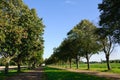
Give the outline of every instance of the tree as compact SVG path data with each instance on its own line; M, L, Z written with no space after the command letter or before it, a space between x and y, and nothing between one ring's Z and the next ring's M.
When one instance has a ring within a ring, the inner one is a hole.
M5 69L5 73L9 72L8 71L9 63L12 58L17 54L18 50L18 45L21 44L21 39L25 37L23 36L24 32L22 27L18 25L19 15L19 9L18 11L16 6L19 4L16 4L17 0L16 1L10 0L6 0L8 1L1 0L0 3L0 10L3 17L1 17L1 21L3 21L1 25L2 26L1 29L5 36L5 39L3 43L2 41L0 48L1 46L1 53L5 60L6 64Z
M1 53L4 58L6 61L6 66L5 71L7 74L8 70L8 65L11 59L15 57L17 57L18 71L19 73L20 69L20 64L23 58L31 56L30 57L29 59L34 56L35 58L35 59L39 56L40 59L42 59L40 55L37 53L43 54L43 42L44 42L43 38L44 26L42 22L42 19L37 16L35 9L30 9L24 4L22 0L1 0L0 3L0 13L1 11L0 18L0 34L3 33L3 35L0 35L0 45ZM37 54L37 56L33 55L36 54Z
M86 58L88 66L88 69L90 69L89 62L90 57L94 54L98 52L100 48L99 43L97 41L97 37L98 39L97 35L94 34L95 30L96 30L96 26L95 26L90 22L87 20L82 20L81 22L74 27L71 31L74 38L77 38L75 39L79 41L78 45L79 43L78 48L79 46L78 53Z
M113 38L114 37L110 35L104 36L106 35L102 32L106 32L104 30L106 29L102 28L98 28L96 31L96 32L99 36L99 41L102 46L102 51L104 51L106 59L107 65L108 70L111 70L110 62L110 58L109 58L111 54L114 49L115 45Z
M4 22L4 18L1 8L0 10L0 14L1 12L0 17L0 44L3 42L5 41L5 37L4 28L5 23ZM1 46L2 45L0 45L0 46Z
M70 62L72 58L75 58L76 60L76 68L78 69L79 68L79 64L80 56L82 56L80 49L81 42L78 38L78 34L73 31L74 28L67 33L68 37L69 43L70 52L72 53L72 57L70 58Z
M43 52L43 43L44 41L42 36L44 31L44 26L42 22L42 19L39 18L36 13L35 9L31 9L31 10L25 5L23 5L23 9L21 11L22 14L19 20L19 25L23 27L26 33L27 33L26 38L24 38L20 41L22 41L22 44L19 45L19 50L20 52L17 57L18 63L17 61L18 67L18 73L20 70L20 63L22 60L24 55L25 58L26 57L30 57L27 59L33 61L35 60L37 56L35 56L36 54L42 50ZM44 53L40 53L41 55ZM41 57L40 59L42 59Z
M70 64L70 69L72 66L71 67L72 63L71 65L72 62L72 58L76 58L77 52L77 50L75 49L77 49L75 45L76 45L76 41L73 40L69 38L68 38L64 39L65 40L61 43L60 48L60 52L62 56L61 55L61 59L62 59L67 62L68 60ZM78 66L77 67L78 69Z
M105 30L105 35L112 35L115 41L115 42L120 43L120 27L119 29L120 25L120 16L119 18L120 12L120 7L119 3L120 5L120 0L103 0L102 3L99 4L98 7L101 13L100 16L100 21L99 22L100 26L101 26L107 30L106 32Z

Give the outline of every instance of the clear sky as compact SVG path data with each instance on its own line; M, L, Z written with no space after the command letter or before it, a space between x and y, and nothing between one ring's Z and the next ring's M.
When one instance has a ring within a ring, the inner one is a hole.
M22 0L26 3L25 4L29 6L29 8L35 8L39 17L42 18L43 18L43 23L44 23L46 27L45 26L44 39L45 40L44 47L45 45L44 52L44 58L47 58L52 54L53 50L54 47L58 47L63 40L66 36L67 32L70 30L83 19L87 19L96 24L98 23L100 13L99 12L98 7L98 3L101 3L102 0ZM111 59L120 59L120 51L117 50L119 49L115 49L113 54L111 55ZM101 55L95 55L90 59L94 61L95 60L100 61L98 60L105 59L103 54L99 54Z

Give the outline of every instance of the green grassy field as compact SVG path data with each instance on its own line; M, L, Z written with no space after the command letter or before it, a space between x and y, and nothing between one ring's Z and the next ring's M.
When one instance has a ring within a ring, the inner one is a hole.
M71 72L64 70L53 68L45 67L45 71L46 77L47 79L45 80L109 80L107 79L94 76L90 76L90 75L83 74L72 72Z
M90 70L98 71L105 72L117 73L120 74L120 63L111 63L111 66L112 70L108 71L107 72L107 68L106 63L101 63L103 64L99 63L94 63L90 64ZM87 68L87 64L81 63L79 65L79 69L81 69L86 70ZM69 68L69 65L64 65L60 67ZM76 69L76 65L74 63L72 66L73 69Z
M108 71L107 72L107 68L106 63L101 63L103 64L97 63L92 63L94 64L90 64L90 70L101 71L102 72L106 72L119 73L120 75L120 63L111 63L111 66L112 70ZM85 64L80 64L79 67L79 69L87 69L87 65ZM74 67L75 69L75 64Z

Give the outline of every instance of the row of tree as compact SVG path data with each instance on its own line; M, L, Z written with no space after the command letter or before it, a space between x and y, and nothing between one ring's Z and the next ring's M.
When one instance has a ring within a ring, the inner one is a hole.
M89 60L92 55L101 52L102 50L105 54L107 65L108 70L111 70L109 59L110 55L112 52L116 43L119 43L120 39L120 16L119 18L120 12L120 1L116 0L103 0L101 4L98 5L98 9L99 8L101 13L100 18L100 22L99 20L100 27L96 26L88 20L83 20L78 24L71 30L66 34L68 35L67 37L60 45L59 47L55 48L53 54L46 60L46 64L50 64L60 62L65 62L69 61L70 65L70 69L71 67L71 61L72 59L76 59L76 64L78 69L78 66L80 57L85 57L87 61L88 69L90 69Z
M29 9L27 5L24 4L22 0L0 0L0 55L1 55L3 59L2 59L5 64L5 73L8 73L8 69L10 61L13 60L18 66L18 73L21 69L20 68L21 63L23 63L27 61L27 65L28 63L30 67L32 65L34 68L37 65L39 65L43 59L42 57L43 53L43 48L44 48L43 44L44 42L43 38L44 26L42 22L42 19L37 16L35 9Z

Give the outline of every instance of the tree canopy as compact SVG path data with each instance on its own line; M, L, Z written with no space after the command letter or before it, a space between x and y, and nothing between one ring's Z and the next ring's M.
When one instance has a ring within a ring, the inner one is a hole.
M120 5L120 0L103 0L102 3L99 4L98 7L101 13L100 16L100 22L99 20L100 27L101 25L104 29L105 27L105 35L113 35L114 37L115 42L120 43L120 15L119 17L120 13L120 7L119 3Z
M12 58L17 58L18 67L19 66L20 66L19 62L23 60L22 59L30 57L29 59L32 59L34 56L34 60L32 60L33 62L36 58L38 62L42 59L43 51L44 45L43 47L44 39L43 41L44 26L41 18L38 17L36 12L35 9L29 9L27 5L24 4L22 0L0 0L0 51L2 56L6 61L6 67L8 71L8 65ZM39 58L40 60L38 60L38 56Z

